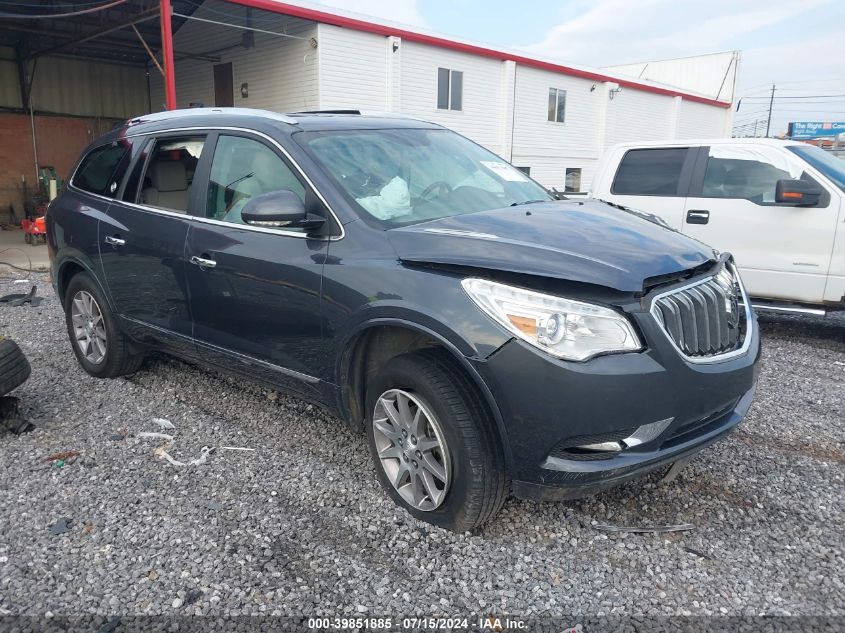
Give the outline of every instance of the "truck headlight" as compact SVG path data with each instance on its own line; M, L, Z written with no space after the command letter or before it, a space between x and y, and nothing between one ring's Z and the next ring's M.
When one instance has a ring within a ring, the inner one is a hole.
M636 351L642 349L642 345L629 320L621 314L609 308L593 304L545 294L478 278L467 278L462 281L462 287L475 304L495 321L526 342L558 358L575 361L583 361L600 354Z

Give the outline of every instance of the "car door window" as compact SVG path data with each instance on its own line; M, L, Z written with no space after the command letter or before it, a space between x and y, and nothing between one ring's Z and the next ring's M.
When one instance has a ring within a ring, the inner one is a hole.
M90 151L81 162L72 179L72 184L76 187L90 193L113 197L128 165L130 144L124 141L116 141L107 145L96 148Z
M139 200L142 204L180 213L187 213L189 204L192 180L205 143L205 136L191 136L189 137L169 137L156 139L154 146L145 168L140 191Z
M760 204L774 204L777 181L783 179L796 179L801 177L803 171L800 166L787 155L775 150L763 147L723 146L710 147L702 188L703 197L720 198L743 199Z
M246 137L227 135L220 135L217 142L211 169L206 202L205 217L235 224L245 224L241 215L242 209L251 198L266 193L283 190L293 191L304 203L305 199L305 187L282 158L262 142Z
M621 162L611 189L612 193L618 195L672 196L677 196L683 167L689 148L650 148L627 151Z

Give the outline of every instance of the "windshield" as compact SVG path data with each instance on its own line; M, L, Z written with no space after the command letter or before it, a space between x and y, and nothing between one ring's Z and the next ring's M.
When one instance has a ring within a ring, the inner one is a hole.
M336 182L361 214L375 219L387 228L418 223L429 220L538 201L552 200L552 196L538 184L497 156L455 133L441 129L378 129L311 132L296 134L297 141L306 148Z
M845 192L845 160L840 159L816 146L808 145L789 145L788 149L805 160L834 183L841 190Z

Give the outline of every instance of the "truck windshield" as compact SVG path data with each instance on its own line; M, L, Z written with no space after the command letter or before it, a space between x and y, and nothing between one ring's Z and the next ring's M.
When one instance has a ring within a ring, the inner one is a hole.
M325 170L360 214L373 219L386 228L414 224L433 219L553 199L545 189L502 159L458 134L442 129L364 129L297 133L295 138Z
M816 146L801 144L803 145L789 145L788 149L803 159L829 179L841 190L845 193L845 161L827 152Z

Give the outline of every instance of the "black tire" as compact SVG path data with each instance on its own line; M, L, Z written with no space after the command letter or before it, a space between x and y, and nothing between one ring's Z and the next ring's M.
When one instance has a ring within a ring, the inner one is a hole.
M0 396L4 396L25 382L29 377L31 372L31 368L27 359L17 344L12 340L0 337Z
M445 350L428 349L392 358L378 373L367 388L367 405L366 432L372 458L380 484L394 501L418 519L455 532L462 532L476 528L494 517L505 501L508 487L502 448L492 419L477 389ZM451 480L445 497L439 506L429 511L417 509L405 501L390 481L378 456L373 427L373 415L379 397L390 389L401 389L422 399L434 414L443 432L451 457Z
M65 294L65 312L67 329L72 348L79 363L88 374L100 378L112 378L137 372L143 360L143 355L133 351L129 339L120 329L109 305L98 284L87 273L81 272L73 277L68 284ZM100 362L93 362L86 358L75 337L71 315L74 297L80 292L86 292L93 297L102 316L106 335L106 353Z

